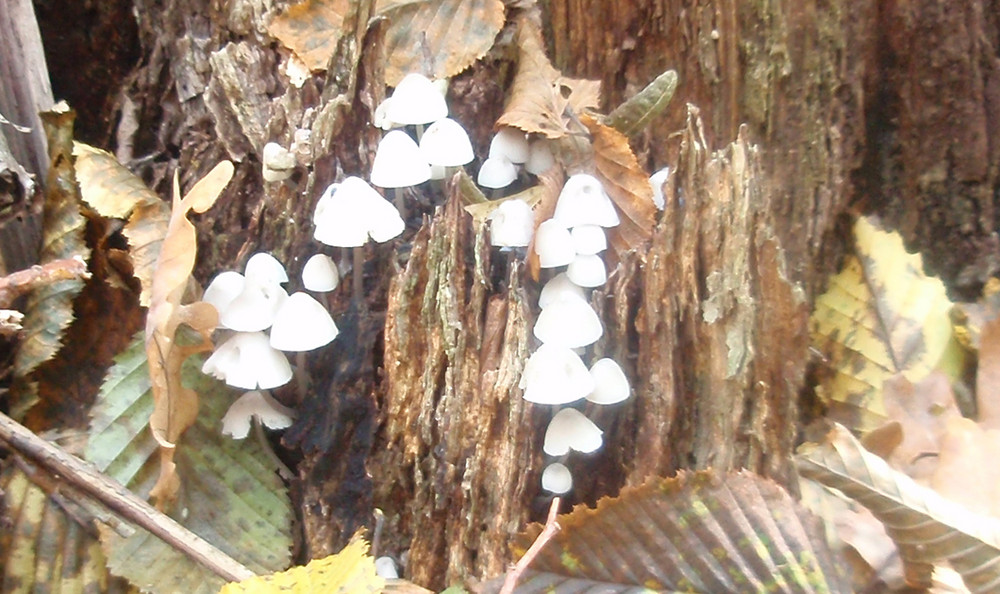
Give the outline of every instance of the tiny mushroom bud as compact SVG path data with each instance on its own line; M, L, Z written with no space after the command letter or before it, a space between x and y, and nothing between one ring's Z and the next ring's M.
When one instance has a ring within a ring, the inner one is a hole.
M385 135L379 143L373 163L370 178L372 185L384 188L398 188L418 185L429 180L431 175L430 166L422 154L416 142L407 134L400 130L392 130Z
M267 393L254 390L244 394L231 405L222 419L222 433L236 439L244 439L249 433L252 418L256 418L262 425L272 429L283 429L288 427L293 423L295 411L283 405Z
M374 560L375 573L380 577L387 580L392 579L398 579L399 576L395 562L391 557L385 556L381 556Z
M483 162L477 177L477 184L483 187L493 189L498 189L506 187L512 183L517 177L517 172L515 167L509 160L504 157L490 157Z
M579 356L569 348L553 345L543 344L531 355L525 365L519 386L524 390L523 399L539 404L567 404L584 398L594 390L594 380Z
M266 252L259 252L250 257L245 267L245 273L244 275L248 283L271 284L282 284L289 280L285 269L281 262Z
M534 214L532 208L524 201L520 199L511 199L503 202L488 216L491 223L490 233L491 245L501 247L520 247L527 246L532 238L534 227Z
M597 341L603 333L603 327L597 314L586 300L571 298L562 299L554 306L542 309L534 326L533 333L542 343L571 348L585 347Z
M488 155L489 158L504 157L512 163L522 164L528 160L530 152L530 147L525 133L518 129L506 126L501 128L492 139Z
M339 284L339 271L334 261L328 256L324 254L315 254L308 259L302 270L302 279L304 287L308 290L318 292L327 292L335 290Z
M339 332L330 314L321 304L308 294L301 292L296 292L287 299L275 317L273 326L270 333L270 346L281 351L310 351L325 345L332 341Z
M419 147L424 159L431 165L450 167L455 167L467 164L474 159L474 152L468 135L463 127L455 120L448 118L443 118L430 125L421 137Z
M525 170L534 175L540 175L552 167L556 163L547 139L539 139L530 143L530 147L528 159L525 163Z
M569 492L572 488L573 481L571 472L566 466L558 462L554 462L546 466L542 473L541 480L542 488L547 491L560 495Z
M618 363L609 358L601 358L590 367L590 372L595 381L595 390L586 397L588 401L604 405L619 403L627 400L630 394L630 388L628 380Z
M568 228L590 224L605 227L613 227L619 224L620 220L612 202L598 179L588 174L575 174L570 177L563 186L552 218L559 220Z
M605 232L603 228L597 225L581 225L571 229L571 234L575 251L579 255L591 255L599 253L607 249L607 241Z
M269 142L263 147L262 162L262 174L265 181L270 182L275 182L284 180L290 177L294 170L296 163L295 155L277 143Z
M607 279L607 274L605 264L599 255L577 255L574 259L568 266L566 271L567 275L574 283L584 287L591 288L603 285Z
M444 97L428 78L420 74L410 73L405 76L396 87L392 95L392 100L386 109L386 117L392 122L405 125L415 125L428 124L448 116L448 109Z
M543 310L550 305L558 302L564 299L576 298L581 300L585 300L586 296L582 287L572 282L564 271L558 274L548 281L543 287L540 293L538 301L539 308Z
M551 219L541 223L536 232L534 240L534 249L539 257L540 267L545 268L552 268L567 265L572 262L576 255L569 230L559 221Z
M261 332L237 332L218 347L202 366L202 372L222 380L229 385L248 390L259 389L268 389L280 386L288 382L292 376L291 368L284 354L270 346L267 336Z
M663 192L663 187L670 175L670 167L664 167L650 176L649 181L653 191L653 202L657 209L662 211L665 207L665 198Z
M601 447L603 443L602 431L589 419L581 412L572 408L565 408L558 411L553 417L548 426L544 436L543 451L547 454L554 456L561 456L567 454L571 449L582 453L592 453Z

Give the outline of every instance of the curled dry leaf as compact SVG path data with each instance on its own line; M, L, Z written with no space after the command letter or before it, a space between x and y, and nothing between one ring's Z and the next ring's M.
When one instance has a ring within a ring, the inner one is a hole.
M1000 584L1000 568L995 561L1000 555L1000 520L971 512L965 507L943 497L931 489L919 485L902 473L893 469L882 459L869 452L841 425L835 425L822 443L804 445L799 451L796 461L799 472L806 477L838 490L865 506L885 525L887 532L900 549L909 585L930 585L933 564L946 562L962 575L967 587L974 592L996 591Z
M602 119L602 123L613 128L627 136L631 136L639 132L648 124L651 119L663 111L669 103L675 92L678 78L675 70L668 70L660 75L634 96L626 101Z
M453 76L466 69L489 50L505 19L503 0L426 0L421 2L392 0L380 0L377 5L377 14L386 16L390 22L385 41L387 60L385 75L386 83L394 87L407 73L415 72L439 79Z
M199 302L184 305L181 301L195 262L196 246L196 230L186 216L189 211L200 213L210 208L233 175L232 162L223 161L198 182L182 199L176 172L173 181L174 196L168 231L163 241L152 281L151 301L146 324L146 349L154 399L154 409L150 419L150 427L161 449L161 470L159 479L151 494L161 503L173 499L179 485L173 462L174 452L178 438L196 419L198 404L197 393L181 384L180 367L189 355L213 348L210 336L218 322L218 312L210 304ZM189 345L177 344L177 330L183 323L201 334L201 342Z
M291 6L284 12L274 18L267 27L268 33L294 52L310 71L316 72L325 70L337 47L341 34L344 17L349 8L350 0L305 0Z
M517 16L517 28L518 62L517 71L511 86L510 97L497 125L515 127L525 132L539 134L551 139L561 138L569 133L570 114L580 114L587 108L595 108L599 105L600 81L565 77L553 67L545 54L541 28L535 11L527 11Z

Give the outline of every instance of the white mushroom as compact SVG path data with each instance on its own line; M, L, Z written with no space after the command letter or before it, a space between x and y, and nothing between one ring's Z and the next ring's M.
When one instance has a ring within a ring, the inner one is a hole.
M407 134L400 130L392 130L385 135L379 143L373 163L370 178L372 185L384 188L398 188L418 185L429 180L431 175L430 166L424 157L415 141Z
M561 221L564 226L571 228L581 225L598 225L604 227L613 227L618 225L620 221L614 206L599 180L588 174L575 174L570 177L563 186L554 211L553 218Z
M253 332L265 330L272 325L275 316L282 303L286 300L288 296L284 289L276 283L258 281L251 277L246 277L243 291L229 303L224 309L220 310L220 326L241 332Z
M351 175L338 184L331 185L317 203L314 218L315 227L314 238L327 245L339 247L358 247L364 244L369 237L378 242L383 242L399 235L404 229L404 224L397 209L363 180Z
M229 385L247 390L268 389L280 386L288 382L292 376L291 368L284 354L270 346L267 336L261 332L237 332L216 348L214 353L206 360L202 367L202 372L222 380Z
M569 492L572 488L573 481L571 472L566 466L558 462L554 462L546 466L542 473L541 480L542 488L547 491L560 495Z
M339 332L330 314L321 304L308 294L301 292L296 292L289 297L277 313L270 334L270 347L283 351L293 351L297 352L314 350L331 342Z
M567 275L574 283L584 287L591 288L603 285L607 279L607 274L604 262L599 255L577 255L568 266L566 271Z
M578 355L569 348L560 346L543 344L531 355L526 363L519 385L524 391L523 398L528 401L540 404L567 404L581 399L594 390L594 380Z
M566 298L576 298L582 300L586 300L586 296L582 287L572 282L564 271L558 274L548 281L543 287L540 293L538 301L539 308L543 310L550 305Z
M487 188L494 189L498 189L506 187L512 183L517 177L517 173L516 169L512 163L503 156L487 158L481 165L477 178L478 185Z
M543 173L553 166L555 162L554 156L549 145L549 141L545 139L539 139L530 143L530 147L528 159L525 163L525 170L534 175L539 175Z
M520 199L511 199L503 202L490 214L489 219L491 223L490 231L491 245L501 247L520 247L527 246L531 241L534 229L534 214L532 208L524 201Z
M513 163L519 164L524 163L529 159L530 147L525 133L518 129L506 126L499 129L493 138L489 149L488 158L493 158L502 157Z
M539 263L542 268L550 268L567 265L572 262L576 255L569 230L559 221L550 219L541 223L536 232L534 240L534 249L539 257Z
M258 252L249 258L244 270L244 276L247 282L261 284L282 284L289 280L285 269L281 262L268 253L264 252Z
M457 167L471 162L474 158L474 152L466 130L456 121L450 118L444 118L434 122L424 131L419 143L420 150L425 160L432 166Z
M561 346L573 349L587 346L597 341L603 333L602 324L597 314L585 299L567 298L560 301L554 306L544 308L539 315L533 329L534 334L543 344Z
M592 453L601 447L603 443L602 431L589 419L582 413L572 408L565 408L558 411L553 417L548 426L544 436L543 451L547 454L554 456L561 456L567 454L571 449L582 453Z
M302 276L303 286L308 290L318 292L327 292L335 290L339 284L339 271L333 259L324 254L314 254L307 261L302 270Z
M448 109L444 97L430 79L418 73L409 73L398 84L392 93L391 100L385 111L386 118L392 122L405 125L415 125L428 124L448 116Z
M222 433L236 439L244 439L249 433L251 422L254 418L263 425L271 429L284 429L291 425L295 416L295 411L283 405L267 393L255 390L247 392L233 402L222 419Z
M224 311L228 306L239 294L243 292L245 285L245 280L243 275L234 271L225 271L215 276L206 288L201 300L214 306L218 312Z
M281 145L274 142L270 142L264 145L262 153L262 175L264 180L268 182L275 182L284 180L290 177L294 171L296 163L295 155Z
M601 358L591 366L590 372L595 381L594 391L586 397L588 401L604 405L615 404L627 400L630 395L630 388L628 380L619 364L610 358Z
M571 229L571 236L573 240L574 249L578 255L590 255L597 254L607 249L607 241L605 232L603 228L597 225L580 225Z
M653 191L653 202L657 209L661 211L665 209L665 198L663 192L663 187L670 175L670 167L664 167L651 175L649 181Z

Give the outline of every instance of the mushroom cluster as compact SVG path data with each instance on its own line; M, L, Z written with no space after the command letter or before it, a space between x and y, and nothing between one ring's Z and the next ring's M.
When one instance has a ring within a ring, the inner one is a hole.
M298 352L310 351L328 344L338 335L338 329L326 308L306 292L296 292L289 295L282 286L289 280L283 265L269 253L257 253L248 260L243 274L233 271L225 271L217 275L205 290L203 300L218 309L222 339L202 366L202 372L224 381L228 385L249 391L266 390L286 384L292 379L292 367L283 351ZM245 419L249 424L249 416L241 416L246 410L266 424L277 418L289 415L272 399L255 397L233 403L230 419ZM311 287L337 285L330 277L332 262L316 261L304 271L304 284ZM286 426L275 420L271 428Z
M489 190L493 194L500 193L518 178L518 167L522 167L527 173L538 175L549 169L555 162L548 140L543 138L529 140L525 133L515 128L506 126L500 128L491 141L487 159L482 163L477 179L478 185Z
M566 268L556 274L543 286L539 298L540 311L532 331L542 345L528 358L520 382L524 399L532 403L561 407L585 401L598 405L613 405L628 399L631 391L626 375L618 363L609 358L597 359L588 368L581 355L603 335L603 326L590 301L588 290L603 285L608 278L601 254L608 247L604 229L619 224L618 213L599 180L589 174L575 174L568 179L559 196L553 217L540 225L536 233L534 246L542 268ZM600 448L603 442L601 429L575 407L557 409L545 432L543 451L549 456L564 457L572 450L589 454ZM542 471L542 486L546 490L559 495L572 489L572 475L566 466L557 461L550 464Z

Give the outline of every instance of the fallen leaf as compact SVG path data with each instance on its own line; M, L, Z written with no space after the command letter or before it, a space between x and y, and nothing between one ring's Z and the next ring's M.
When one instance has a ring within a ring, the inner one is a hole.
M602 123L613 128L627 136L633 136L647 126L650 120L664 110L674 95L678 79L676 71L668 70L660 75L634 96L623 103L609 114L601 119Z
M518 65L504 112L497 122L497 126L510 126L528 133L535 133L551 139L560 138L568 134L571 117L582 113L587 108L595 108L599 105L600 81L565 77L552 66L544 51L545 47L540 25L533 11L526 11L517 16Z
M442 0L402 1L383 0L377 3L376 13L390 19L385 41L386 54L385 81L393 87L408 73L418 73L438 79L454 76L469 67L492 47L494 39L504 24L505 13L503 0Z
M287 8L284 12L273 18L267 27L268 33L294 52L310 71L316 72L324 71L336 50L342 31L342 25L350 4L349 0L305 0Z
M1000 429L1000 315L984 323L980 334L976 386L977 420L985 428Z
M934 474L930 480L930 486L944 496L965 506L972 512L1000 517L1000 465L996 464L1000 457L1000 431L993 429L985 429L969 419L956 416L948 419L940 441L940 450Z

